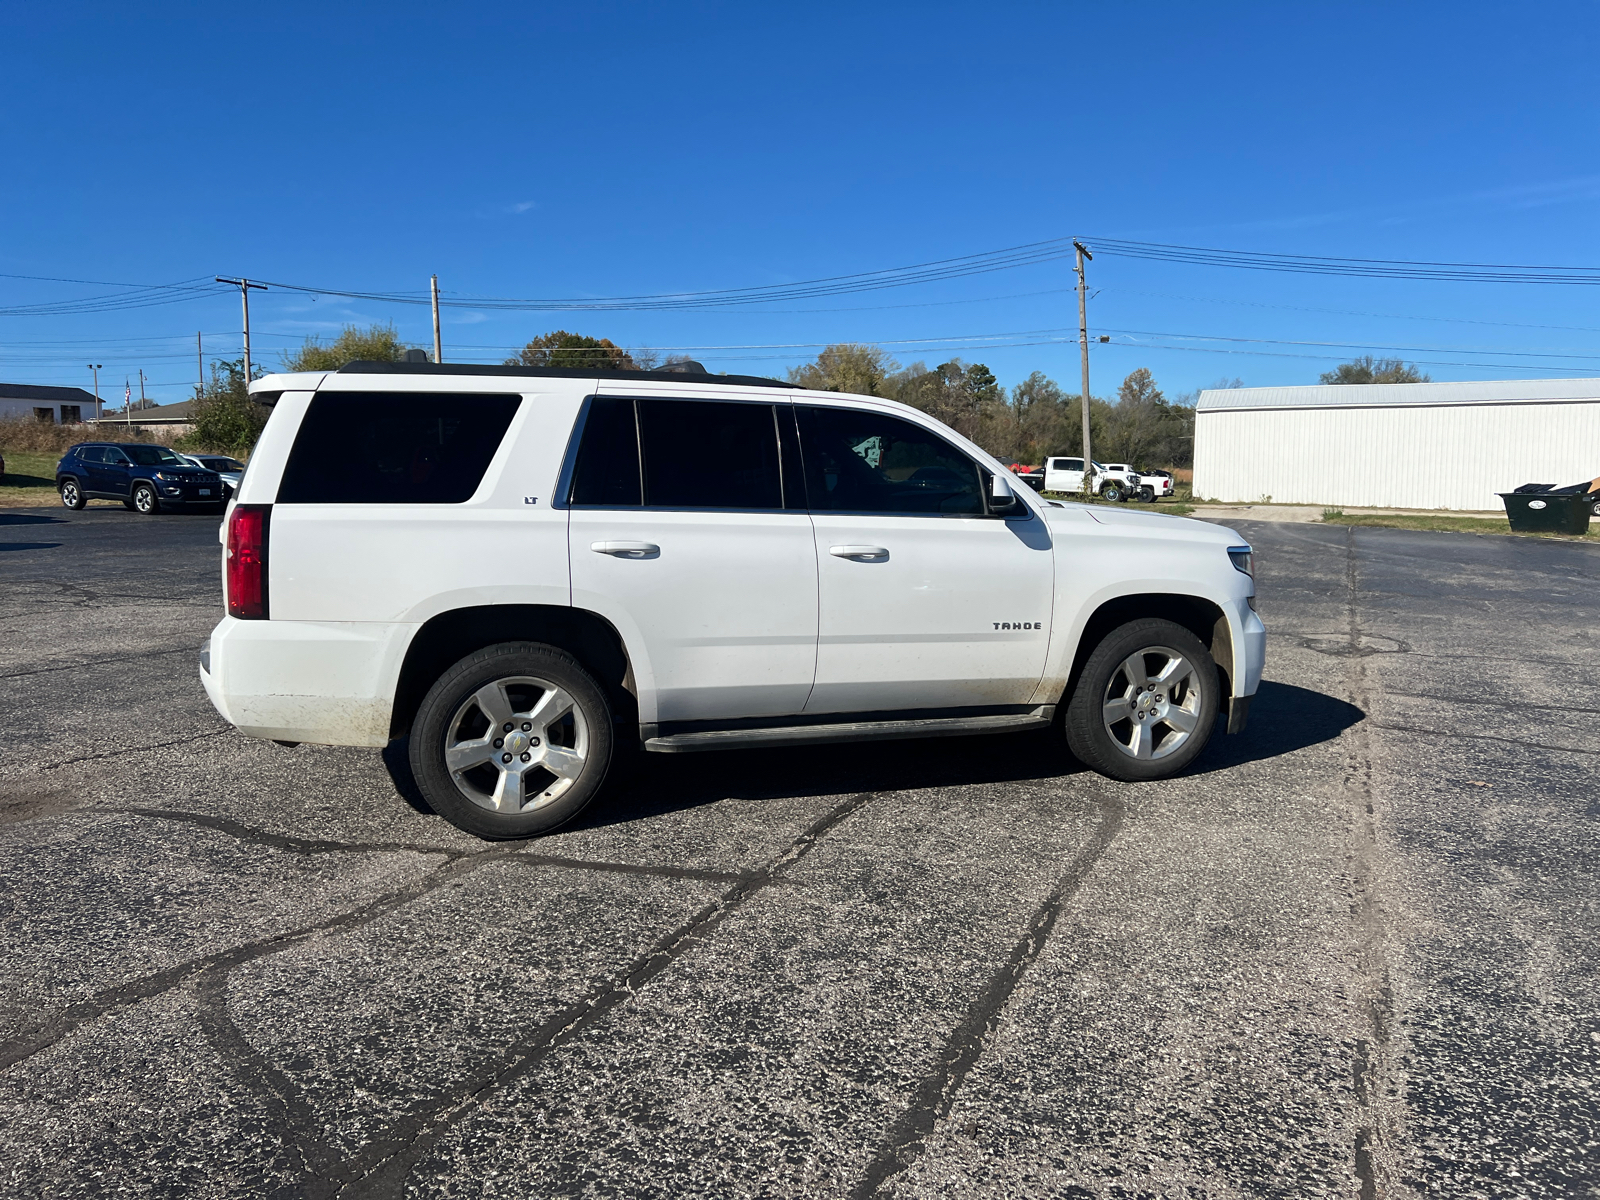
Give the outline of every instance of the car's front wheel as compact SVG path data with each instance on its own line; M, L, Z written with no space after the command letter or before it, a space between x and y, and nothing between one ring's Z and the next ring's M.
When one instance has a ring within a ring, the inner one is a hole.
M131 494L132 508L141 514L150 515L159 511L159 500L154 489L150 484L136 484Z
M1069 746L1080 761L1105 776L1128 781L1152 780L1173 775L1191 763L1207 743L1220 710L1219 674L1207 649L1190 630L1165 619L1147 618L1131 622L1112 631L1090 652L1065 713L1065 730Z
M82 510L86 505L86 500L76 479L69 477L60 483L60 494L63 505L71 510Z
M412 772L423 795L436 812L463 830L488 839L522 839L552 830L577 815L601 789L611 761L614 742L610 707L600 686L569 653L545 644L519 642L495 645L469 655L447 670L427 693L412 725L409 748Z

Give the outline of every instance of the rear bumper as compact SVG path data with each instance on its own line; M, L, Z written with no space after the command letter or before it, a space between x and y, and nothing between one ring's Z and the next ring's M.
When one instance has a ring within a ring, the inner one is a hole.
M381 747L388 743L395 688L406 649L419 624L331 622L241 621L227 616L216 627L200 653L199 674L206 693L219 713L246 735L268 739L334 745Z

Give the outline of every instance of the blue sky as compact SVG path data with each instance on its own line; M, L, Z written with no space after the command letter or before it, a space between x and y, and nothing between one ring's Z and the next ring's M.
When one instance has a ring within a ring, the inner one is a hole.
M352 290L423 291L433 271L448 295L532 298L650 294L789 282L924 262L1074 234L1286 253L1478 262L1600 265L1597 61L1600 10L1592 5L624 4L8 5L1 11L0 274L157 285L223 274ZM1190 266L1102 255L1091 266L1090 329L1115 338L1093 352L1094 391L1106 394L1133 367L1149 366L1170 396L1234 376L1251 385L1310 382L1351 350L1281 344L1304 341L1402 347L1437 379L1600 376L1600 288L1343 279ZM877 341L903 361L983 360L1009 385L1037 368L1075 389L1079 373L1069 263L1055 262L921 286L731 310L583 313L446 311L446 358L495 362L530 337L559 326L637 346L680 347L716 370L778 374L829 341ZM211 357L239 354L238 293L222 290L187 302L94 314L0 316L0 381L88 385L93 360L108 398L142 367L162 402L191 395L197 329ZM307 334L391 319L406 339L431 343L427 308L311 297L278 289L252 297L255 358L270 365ZM0 277L0 308L98 295L118 289ZM1193 335L1263 340L1200 344Z

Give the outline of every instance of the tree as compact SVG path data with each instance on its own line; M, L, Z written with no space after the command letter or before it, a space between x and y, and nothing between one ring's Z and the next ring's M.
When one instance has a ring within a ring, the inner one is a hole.
M1036 371L1012 388L1007 414L1005 452L996 456L1029 465L1040 464L1053 448L1063 444L1066 439L1066 423L1069 417L1068 400L1060 387L1041 372Z
M201 450L234 455L247 454L258 439L267 419L267 411L250 399L244 373L244 359L230 361L214 360L211 365L211 378L200 395L193 403L193 431L177 441L176 447L185 450ZM252 364L252 377L259 378L262 372Z
M283 364L286 371L333 371L353 361L395 362L403 360L406 348L400 341L393 325L374 324L364 330L350 324L330 343L325 344L315 337L308 337L300 349L284 355Z
M900 366L879 347L852 343L827 345L813 363L788 369L789 381L807 389L840 392L872 396L887 396L889 378Z
M606 338L598 339L562 330L557 330L530 340L515 357L505 360L505 365L586 370L639 370L640 366L628 352Z
M1192 455L1193 409L1186 405L1169 403L1148 368L1138 368L1127 376L1119 387L1117 401L1107 410L1104 434L1094 433L1096 451L1101 461L1127 462L1136 467L1187 465Z
M1430 382L1430 376L1400 359L1375 359L1371 354L1339 365L1334 371L1323 373L1320 377L1320 383L1327 385L1360 384L1397 384Z

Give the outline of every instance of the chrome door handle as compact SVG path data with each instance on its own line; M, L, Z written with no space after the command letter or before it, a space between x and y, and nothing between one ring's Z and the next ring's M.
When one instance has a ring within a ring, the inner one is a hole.
M618 557L639 559L658 557L660 553L660 546L651 543L631 541L596 541L591 544L591 550L597 553L606 554Z
M889 557L889 550L883 547L859 545L840 545L829 547L829 553L834 556L859 561L886 561Z

